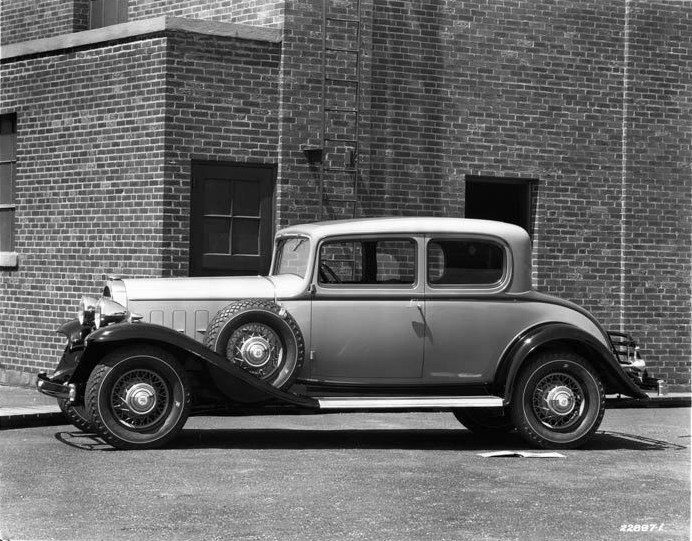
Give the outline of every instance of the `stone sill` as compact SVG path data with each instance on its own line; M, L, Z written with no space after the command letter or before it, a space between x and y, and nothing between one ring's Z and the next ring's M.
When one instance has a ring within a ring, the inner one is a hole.
M13 268L17 267L18 261L18 254L15 252L0 252L0 268L8 267Z
M122 40L170 31L187 32L205 35L227 37L239 39L277 43L281 43L281 29L258 27L248 25L175 17L163 16L155 18L124 23L86 31L11 44L0 47L0 60L9 60L31 55L53 53L68 49L93 45L101 43Z

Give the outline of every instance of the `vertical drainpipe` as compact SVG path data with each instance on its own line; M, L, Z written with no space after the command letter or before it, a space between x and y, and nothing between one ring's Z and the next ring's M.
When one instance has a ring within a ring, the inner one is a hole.
M630 4L631 0L625 0L624 41L623 64L622 115L622 129L621 152L622 156L621 165L621 203L620 248L620 311L619 318L620 330L624 332L625 322L625 306L626 274L625 270L626 264L626 241L625 237L626 231L626 219L627 175L628 169L627 154L628 146L627 137L628 133L627 129L628 115L629 60L630 56Z

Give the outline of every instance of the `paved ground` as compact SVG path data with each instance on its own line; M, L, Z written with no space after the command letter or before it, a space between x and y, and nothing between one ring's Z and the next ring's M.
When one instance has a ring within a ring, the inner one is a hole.
M608 411L601 430L587 449L566 451L563 459L483 458L478 454L489 450L528 449L517 437L494 443L477 440L447 413L341 415L191 419L172 448L145 452L113 451L101 442L66 425L0 431L0 539L116 540L129 539L176 540L402 540L689 539L690 515L690 408L618 409ZM658 531L645 533L620 530L649 528L652 523Z

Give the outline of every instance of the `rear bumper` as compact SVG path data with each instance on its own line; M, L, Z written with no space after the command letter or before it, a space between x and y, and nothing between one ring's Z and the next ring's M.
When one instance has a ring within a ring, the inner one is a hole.
M71 402L76 399L77 391L76 386L73 384L58 383L51 380L46 373L39 373L37 377L37 381L36 385L39 392L46 395L59 399L64 399Z

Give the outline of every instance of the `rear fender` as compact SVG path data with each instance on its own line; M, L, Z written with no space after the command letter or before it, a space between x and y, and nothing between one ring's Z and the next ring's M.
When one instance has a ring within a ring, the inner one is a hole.
M130 323L123 322L111 325L95 331L87 337L79 364L69 381L78 384L84 383L95 366L109 352L120 347L141 343L165 348L180 359L192 358L198 360L208 371L209 379L218 390L231 401L249 404L263 402L270 400L311 408L317 408L317 401L280 390L246 372L199 342L184 334L164 326L140 322Z
M518 337L504 355L497 370L493 385L495 394L505 397L505 402L510 402L516 378L525 361L532 356L545 351L570 350L581 355L589 361L603 381L607 393L619 393L636 398L647 399L647 395L637 387L622 369L613 352L594 336L572 325L561 323L546 323L527 330Z

